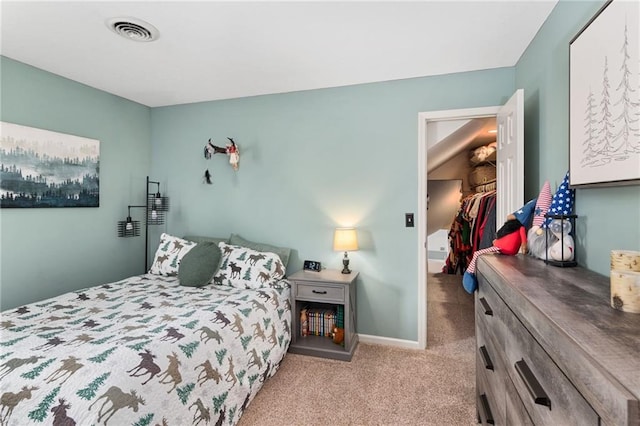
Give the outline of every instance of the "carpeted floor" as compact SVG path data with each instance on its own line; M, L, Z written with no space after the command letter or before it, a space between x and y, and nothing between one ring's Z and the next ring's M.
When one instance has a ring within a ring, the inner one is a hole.
M460 275L454 276L437 273L428 275L428 348L424 351L401 349L379 345L359 344L351 363L293 354L286 355L278 373L267 381L240 420L239 426L261 425L476 425L475 402L475 370L473 298L462 290Z

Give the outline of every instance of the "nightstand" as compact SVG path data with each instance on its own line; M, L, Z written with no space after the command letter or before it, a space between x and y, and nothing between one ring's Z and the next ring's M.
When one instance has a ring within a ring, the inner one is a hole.
M359 272L353 272L349 274L342 274L340 270L326 269L319 272L302 270L288 277L292 285L292 339L289 350L292 353L296 353L346 361L350 361L352 357L358 342L356 331L356 280ZM302 336L301 332L300 321L301 310L307 307L313 309L336 309L341 304L344 309L344 346L333 343L332 338L312 335Z

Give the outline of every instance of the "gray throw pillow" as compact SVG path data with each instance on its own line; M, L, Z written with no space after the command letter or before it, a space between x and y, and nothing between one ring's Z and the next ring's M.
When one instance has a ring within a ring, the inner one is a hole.
M180 285L192 287L200 287L209 284L220 266L221 252L218 246L212 242L200 242L182 258L179 266L178 275Z

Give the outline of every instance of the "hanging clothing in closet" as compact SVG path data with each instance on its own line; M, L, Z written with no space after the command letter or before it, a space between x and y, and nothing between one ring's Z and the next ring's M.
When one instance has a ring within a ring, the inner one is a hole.
M496 230L495 210L496 196L496 190L487 192L470 195L463 199L449 231L449 238L450 250L442 272L449 274L464 273L475 251L492 245Z

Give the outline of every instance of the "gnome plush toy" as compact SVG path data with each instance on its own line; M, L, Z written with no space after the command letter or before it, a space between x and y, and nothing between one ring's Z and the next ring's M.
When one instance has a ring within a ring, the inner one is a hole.
M567 172L563 180L553 196L551 198L549 185L546 181L538 198L534 215L532 226L528 233L528 245L530 254L540 259L544 260L550 258L555 260L573 260L573 238L569 235L570 229L567 231L567 225L571 226L569 223L554 225L550 231L553 218L545 218L545 214L554 215L568 215L572 214L575 197L575 190L569 188L569 172ZM561 253L558 258L547 251L547 247L553 248L561 239L567 247L556 246L553 253ZM567 259L567 251L571 254L571 258Z
M536 199L530 201L517 211L507 216L507 220L503 226L497 231L497 238L493 240L493 246L475 251L471 260L463 276L463 286L466 291L471 294L477 289L477 279L475 271L477 260L480 255L491 253L499 253L507 255L515 255L521 252L526 253L527 249L527 240L525 228L531 220L532 215L536 204Z

